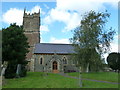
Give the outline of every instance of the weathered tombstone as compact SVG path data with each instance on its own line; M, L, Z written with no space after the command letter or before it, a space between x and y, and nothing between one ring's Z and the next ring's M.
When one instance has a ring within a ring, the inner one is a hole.
M20 77L21 69L21 64L18 64L17 66L16 77L19 78Z
M1 71L1 75L2 77L5 73L5 71L8 65L8 63L9 62L5 61L4 62L1 66L2 70Z
M1 71L0 82L0 86L4 85L5 83L5 78L4 77L5 71L8 65L8 63L9 62L5 61L4 62L1 66L2 70ZM2 87L1 86L1 88L2 88Z

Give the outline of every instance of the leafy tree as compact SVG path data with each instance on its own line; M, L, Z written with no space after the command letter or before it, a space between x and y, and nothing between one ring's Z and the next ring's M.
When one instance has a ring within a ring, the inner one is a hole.
M27 63L27 61L25 61L26 55L27 52L28 54L28 49L29 47L27 41L27 39L24 34L23 27L21 26L19 26L15 24L11 24L8 28L4 29L2 29L2 36L3 34L2 43L2 62L7 61L8 61L8 66L5 72L5 77L8 78L14 78L16 76L16 72L17 66L18 64L22 64L22 68L23 67L25 67L25 66ZM20 73L24 73L24 75L23 75L24 77L26 73L23 72L26 72L26 69L25 68L21 70L23 71Z
M102 66L102 62L105 62L101 60L101 56L105 53L109 51L110 41L113 40L113 35L114 37L115 32L112 28L108 29L105 28L105 24L109 21L106 20L110 17L110 15L107 11L103 13L101 12L95 13L97 12L91 11L89 12L84 14L84 15L81 21L81 25L77 27L74 31L74 35L73 36L70 40L73 44L75 46L75 50L77 55L75 55L75 60L79 61L78 62L78 66L81 66L83 71L85 71L87 67L88 68L93 71L95 71L99 70Z
M114 70L120 70L120 53L113 52L109 54L107 58L107 60L109 67L113 69Z
M0 30L0 66L2 63L2 32ZM0 68L0 74L2 69L3 68Z

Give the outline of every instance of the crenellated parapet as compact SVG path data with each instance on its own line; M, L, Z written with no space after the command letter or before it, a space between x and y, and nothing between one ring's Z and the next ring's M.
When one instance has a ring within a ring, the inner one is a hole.
M35 12L31 14L30 13L26 13L26 9L24 9L24 18L27 17L40 17L40 9L38 13Z
M24 17L32 17L30 18L35 17L39 17L40 16L39 11L37 14L36 12L31 14L29 13L24 13Z

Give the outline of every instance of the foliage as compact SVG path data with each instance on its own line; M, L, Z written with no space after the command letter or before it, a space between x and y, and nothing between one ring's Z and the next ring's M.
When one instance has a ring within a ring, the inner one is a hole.
M17 64L21 64L25 66L26 64L25 58L26 54L28 51L29 45L28 47L27 39L24 34L23 27L21 26L19 26L15 24L11 24L8 28L4 29L2 29L3 38L2 39L2 55L3 57L2 62L7 61L8 61L8 66L5 73L5 77L7 78L11 78L15 77L16 74Z
M107 58L107 60L109 67L113 69L114 70L120 70L120 53L113 52L109 54Z
M26 70L25 65L22 65L21 67L21 71L20 76L22 77L26 76L27 72L27 68Z
M86 12L81 21L81 25L74 30L74 33L73 38L70 39L70 40L73 44L75 47L76 55L75 60L77 60L79 65L77 66L81 66L84 70L89 64L89 69L96 71L100 69L102 67L102 63L103 61L101 60L101 56L105 53L109 51L110 41L113 40L113 36L115 33L115 31L111 29L113 28L107 29L105 28L105 24L108 22L107 19L108 18L110 17L110 14L106 12L104 13L99 12L97 13L93 11L91 11L87 13ZM94 70L95 69L97 70Z
M2 62L2 32L0 31L0 66ZM1 70L1 69L0 69ZM0 71L1 72L1 71Z

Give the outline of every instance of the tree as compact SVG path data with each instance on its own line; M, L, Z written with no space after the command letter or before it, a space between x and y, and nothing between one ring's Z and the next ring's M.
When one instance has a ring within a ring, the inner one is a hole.
M113 69L114 70L120 70L120 53L113 52L109 54L107 58L107 60L109 67Z
M26 69L24 68L26 64L27 64L27 61L25 61L26 55L28 53L28 49L29 47L27 41L27 39L24 34L23 27L21 26L19 26L15 24L11 24L8 28L4 29L2 29L2 36L3 34L2 43L2 62L7 61L8 61L8 66L5 72L5 77L8 78L14 78L16 75L17 66L18 64L22 64L22 68L23 68L21 73L24 77L25 75Z
M2 50L2 31L0 29L0 55L3 53L1 52ZM2 59L0 57L0 60L1 62ZM0 56L1 57L3 56Z
M97 12L91 11L87 13L85 13L85 15L83 17L81 21L81 25L77 27L74 31L74 35L73 36L70 40L75 47L76 54L75 56L75 60L79 61L78 62L78 66L81 66L83 71L84 71L87 69L85 68L95 71L99 70L102 66L101 66L103 61L101 60L101 56L105 53L109 51L110 43L112 39L113 41L113 37L115 33L115 32L112 28L108 29L105 28L105 24L109 21L106 20L110 17L110 15L107 11L103 13L101 12L95 13Z

